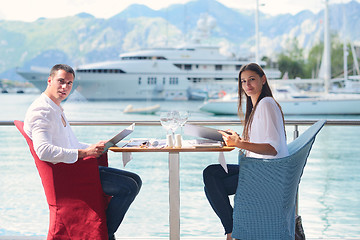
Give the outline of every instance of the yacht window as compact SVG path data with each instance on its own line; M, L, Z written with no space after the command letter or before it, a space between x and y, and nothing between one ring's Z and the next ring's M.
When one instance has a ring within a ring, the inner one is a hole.
M217 71L221 71L222 69L222 65L215 65L215 70Z
M165 60L167 59L163 56L126 56L128 57L123 57L120 59L125 60L156 60L154 59L161 60Z
M188 64L185 64L184 67L185 70L191 70L192 69L192 65Z
M141 85L141 77L139 77L138 80L138 85Z
M148 84L148 85L152 85L156 84L157 80L157 78L155 77L148 77L148 82L147 80Z
M163 79L163 85L165 85L166 81L165 76Z
M188 78L188 80L190 80L194 83L199 82L202 80L199 78Z
M243 66L241 65L236 65L236 70L241 70L239 69Z
M169 80L169 84L172 85L177 85L178 83L178 77L170 77Z
M119 69L77 69L76 72L91 73L126 73L123 70Z
M173 65L180 69L182 69L182 65L180 64L175 64Z
M223 80L223 78L215 78L216 82L217 81Z

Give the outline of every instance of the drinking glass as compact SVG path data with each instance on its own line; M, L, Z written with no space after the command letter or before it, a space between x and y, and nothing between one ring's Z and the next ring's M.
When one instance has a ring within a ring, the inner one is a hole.
M178 128L180 125L179 126L180 121L180 117L179 112L175 110L176 111L170 111L169 113L170 119L169 123L170 121L170 129L172 133L173 139L175 139L175 132Z
M189 111L179 111L179 124L181 128L184 126L187 121L189 117Z
M169 112L162 112L160 115L160 122L162 126L166 131L167 135L170 128L171 120L171 116Z

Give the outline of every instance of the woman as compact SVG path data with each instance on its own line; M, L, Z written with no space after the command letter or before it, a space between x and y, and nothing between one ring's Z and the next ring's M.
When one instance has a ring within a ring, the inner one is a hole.
M243 134L241 138L234 130L220 131L227 146L236 147L246 151L246 155L250 157L263 158L269 159L274 158L284 157L288 155L283 114L280 106L274 99L265 74L263 70L258 64L251 63L241 67L239 74L238 91L239 98L238 111L239 116L242 117L242 113L243 95L245 95L246 101L246 109ZM217 164L208 166L203 173L205 187L204 188L205 192L210 204L220 219L224 227L227 240L232 239L231 234L233 226L233 218L232 220L233 209L229 200L229 195L235 194L238 181L239 165L228 165L228 173L226 173L220 165Z

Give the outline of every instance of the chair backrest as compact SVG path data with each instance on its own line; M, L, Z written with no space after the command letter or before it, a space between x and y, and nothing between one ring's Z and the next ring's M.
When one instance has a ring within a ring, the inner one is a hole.
M316 136L318 133L322 128L326 122L326 120L319 120L310 127L303 133L297 138L293 141L288 144L289 155L290 154L291 155L298 151L308 143L311 141L314 141Z
M234 219L233 238L242 239L294 239L295 227L295 205L298 186L305 165L316 136L326 122L320 120L309 128L295 140L288 145L290 155L284 158L272 159L258 159L245 157L241 152L239 155L239 179L237 191L234 200Z
M40 176L50 211L50 218L48 238L53 239L107 239L107 235L106 216L105 211L109 198L103 194L101 186L98 165L107 166L107 154L103 154L99 159L92 157L81 159L72 164L60 163L55 164L40 160L34 149L32 141L24 131L23 127L24 123L15 119L14 123L26 140L34 160Z
M15 119L14 123L17 128L24 137L29 147L30 152L33 157L40 176L47 200L48 203L54 205L56 204L55 190L53 186L53 173L51 163L47 162L41 161L38 157L33 146L33 142L30 138L25 132L23 128L24 124L22 121L16 120Z

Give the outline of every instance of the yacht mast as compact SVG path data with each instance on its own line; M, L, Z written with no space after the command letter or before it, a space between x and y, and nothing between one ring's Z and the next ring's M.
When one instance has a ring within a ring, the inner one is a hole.
M256 43L255 58L255 62L259 64L260 61L259 56L259 0L256 0L256 6L255 23L255 32L256 30L255 39Z
M348 53L346 37L346 25L345 8L343 4L343 61L344 79L345 83L348 79L348 74L347 61Z
M328 0L325 0L325 5L324 24L324 52L323 56L324 66L324 89L327 94L329 91L329 84L331 77L331 44L330 40L329 21L329 20Z

